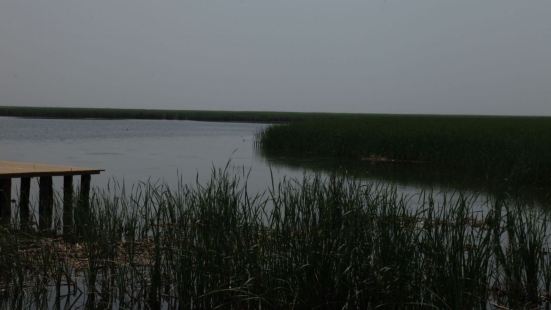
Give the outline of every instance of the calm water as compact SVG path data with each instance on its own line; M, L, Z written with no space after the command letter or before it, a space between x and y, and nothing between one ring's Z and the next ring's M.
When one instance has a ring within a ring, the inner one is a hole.
M349 170L359 177L380 183L396 185L396 191L412 196L411 207L416 208L415 198L417 193L425 191L434 191L436 200L465 188L433 183L432 178L422 178L428 171L422 167L412 169L398 166L391 168L357 163L328 163L320 160L300 161L281 158L267 159L254 148L255 134L270 125L262 124L198 122L191 121L127 120L69 120L8 118L0 117L0 160L10 160L72 165L106 169L104 173L91 179L95 187L105 187L112 179L129 185L141 181L152 180L175 185L180 177L186 183L193 183L197 180L207 180L213 168L224 168L229 163L229 169L235 173L249 172L248 183L252 191L263 191L270 187L272 174L277 181L283 178L302 178L304 174L311 174L315 172L327 173L333 169ZM484 210L488 195L468 189L466 194L473 195L472 201L480 210ZM63 179L54 177L54 183L59 191ZM35 179L31 187L36 202L37 186ZM52 308L55 298L49 298L49 304ZM14 183L14 195L17 189L18 182ZM84 297L78 303L86 302Z
M81 166L106 169L105 173L91 178L95 186L104 186L111 178L130 184L149 179L174 185L180 177L187 183L195 182L197 175L201 180L208 179L213 168L223 168L230 162L230 169L234 169L250 171L249 182L262 187L267 184L270 168L266 160L256 153L254 147L254 134L268 125L258 124L201 122L189 121L129 120L67 120L45 119L0 118L0 159ZM301 174L297 169L287 169L283 167L273 167L274 172L279 175L286 174L296 176Z
M278 159L265 159L254 147L255 134L269 125L263 124L233 123L157 120L73 120L12 118L0 117L0 159L80 166L105 169L105 172L92 178L93 186L104 187L111 179L129 185L148 180L163 182L174 186L180 177L185 183L194 183L197 178L201 181L208 179L213 168L223 168L229 163L229 170L239 174L248 173L249 189L257 192L265 190L270 187L272 173L277 181L284 177L291 178L300 178L313 171L328 171L327 165L322 165L318 162L296 162ZM412 195L421 191L448 192L457 190L452 187L404 178L395 171L375 171L374 167L354 165L345 168L357 172L365 179L394 184L399 192ZM54 183L59 190L62 180L54 177ZM32 192L37 193L37 180L32 183ZM410 176L420 176L424 171L413 171ZM340 164L336 169L346 169ZM19 184L15 181L14 192Z

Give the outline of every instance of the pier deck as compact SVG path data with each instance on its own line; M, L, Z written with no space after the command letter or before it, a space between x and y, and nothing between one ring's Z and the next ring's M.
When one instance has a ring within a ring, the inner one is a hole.
M57 176L93 174L98 174L105 170L99 169L94 169L78 167L33 163L9 161L4 161L0 160L0 178L36 177L47 176Z
M8 161L0 161L0 224L10 224L11 220L12 200L12 179L17 178L21 178L20 193L20 198L18 202L20 221L20 227L23 228L29 225L30 217L29 203L31 178L39 178L39 203L38 226L40 230L50 230L52 225L53 205L53 177L59 176L63 178L63 234L70 233L73 226L73 206L74 202L73 195L73 176L81 176L80 194L78 204L82 208L89 208L89 198L91 175L98 174L105 170L70 166L65 166L35 163Z

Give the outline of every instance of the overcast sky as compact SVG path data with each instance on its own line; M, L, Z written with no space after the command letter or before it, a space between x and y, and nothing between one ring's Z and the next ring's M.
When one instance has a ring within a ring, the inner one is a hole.
M388 113L501 114L551 115L551 0L186 0L0 0L0 105L204 109Z

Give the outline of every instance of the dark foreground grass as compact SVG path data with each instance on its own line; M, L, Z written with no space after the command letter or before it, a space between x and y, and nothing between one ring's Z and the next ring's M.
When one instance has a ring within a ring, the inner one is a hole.
M495 305L517 309L548 306L551 281L548 214L505 197L487 203L483 212L470 198L459 195L436 201L429 193L410 199L397 195L393 189L342 178L311 178L300 181L289 180L275 185L265 194L250 197L242 180L223 172L216 172L208 183L172 188L145 183L128 192L118 186L95 192L89 211L79 208L76 217L78 234L70 236L71 242L3 229L0 234L0 303L5 309L70 307L85 305L90 308L211 309L215 308L250 309L310 308L335 309L485 309Z
M503 185L511 185L548 186L551 182L551 118L523 117L415 116L359 116L354 118L338 118L300 121L269 127L258 136L258 145L265 155L272 157L324 158L361 160L388 164L393 161L396 163L425 166L431 169L442 169L459 174L469 174Z

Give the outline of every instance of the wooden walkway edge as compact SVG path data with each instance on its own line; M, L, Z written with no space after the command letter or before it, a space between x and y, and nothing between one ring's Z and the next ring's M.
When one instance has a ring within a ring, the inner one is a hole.
M73 176L81 176L80 199L79 205L86 207L89 205L89 193L90 189L91 175L98 174L105 170L78 167L9 161L0 161L0 224L10 224L12 211L12 179L17 178L21 178L19 206L20 226L23 229L29 226L30 218L29 202L30 192L31 178L35 177L39 179L39 230L43 231L47 231L51 229L52 223L54 195L53 190L53 177L59 176L63 176L63 227L63 234L72 233L73 221Z

